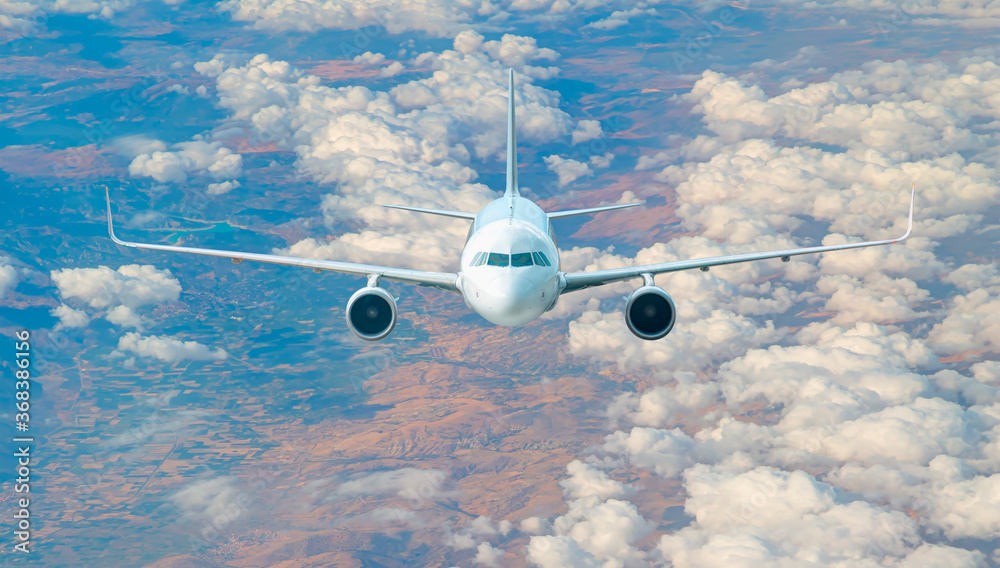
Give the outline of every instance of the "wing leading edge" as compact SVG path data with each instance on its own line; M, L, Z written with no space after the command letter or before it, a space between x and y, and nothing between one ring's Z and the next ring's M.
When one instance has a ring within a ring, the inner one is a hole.
M639 277L696 268L707 270L709 267L744 262L780 258L784 260L792 256L893 244L904 240L909 237L912 230L915 186L911 190L911 195L907 230L904 235L895 239L825 246L733 255L683 261L677 261L623 268L569 273L563 274L566 284L563 293Z
M456 283L458 275L453 273L430 272L336 261L309 259L276 255L176 246L139 243L122 241L115 236L112 223L110 193L106 187L106 193L109 237L118 245L134 248L186 253L226 258L231 259L235 264L245 260L275 264L311 268L315 271L330 271L392 280L439 288L452 291L457 291Z

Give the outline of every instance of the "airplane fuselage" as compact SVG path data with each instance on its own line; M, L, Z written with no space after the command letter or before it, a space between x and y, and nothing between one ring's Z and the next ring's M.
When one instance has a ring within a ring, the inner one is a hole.
M478 214L470 231L461 259L459 278L457 284L468 307L492 323L507 326L516 326L530 322L552 307L559 296L559 256L549 224L549 218L541 208L524 197L506 195L486 205Z

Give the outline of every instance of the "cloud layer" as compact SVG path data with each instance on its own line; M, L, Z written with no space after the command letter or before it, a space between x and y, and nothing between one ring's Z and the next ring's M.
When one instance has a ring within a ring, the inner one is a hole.
M533 524L548 533L531 537L527 557L537 566L635 564L660 561L676 567L724 564L739 566L984 566L996 560L990 540L1000 524L991 496L1000 481L1000 378L995 337L1000 337L1000 271L987 259L959 260L941 250L943 242L954 248L986 221L982 214L1000 198L994 124L999 117L1000 69L993 53L978 53L950 62L876 61L773 96L748 80L708 70L681 98L702 120L706 131L668 152L638 162L643 169L659 162L658 181L676 190L676 215L692 234L642 249L633 258L594 248L566 251L567 270L593 269L803 245L822 234L824 244L897 236L903 232L910 181L917 181L916 236L902 245L832 254L782 264L768 262L656 277L678 302L678 325L660 342L636 342L624 327L618 301L632 286L611 286L584 294L556 316L569 317L569 347L579 357L601 365L614 364L648 379L648 388L616 397L606 411L613 430L599 447L566 468L566 515ZM640 545L645 520L628 506L642 498L613 481L616 472L638 470L682 482L689 526L658 537L653 548ZM619 550L597 549L587 543L588 520L600 509L606 531L618 530Z

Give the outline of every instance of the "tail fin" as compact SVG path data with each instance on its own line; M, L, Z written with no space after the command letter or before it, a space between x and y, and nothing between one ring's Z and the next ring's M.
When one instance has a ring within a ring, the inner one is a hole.
M507 158L507 184L505 192L505 196L519 196L519 192L517 180L516 134L515 129L515 108L514 77L513 68L509 68L509 92L508 115L508 134L507 141L508 145Z

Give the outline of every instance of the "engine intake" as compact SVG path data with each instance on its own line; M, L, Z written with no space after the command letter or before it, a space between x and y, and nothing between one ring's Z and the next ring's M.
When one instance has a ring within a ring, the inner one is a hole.
M347 322L350 329L357 337L367 341L377 341L383 339L389 335L395 327L397 316L397 312L395 300L387 290L376 286L370 286L359 290L352 295L347 304Z
M673 328L676 316L675 304L669 294L661 288L649 285L645 285L637 289L628 297L625 309L625 320L630 331L637 337L647 340L657 340L667 335Z

